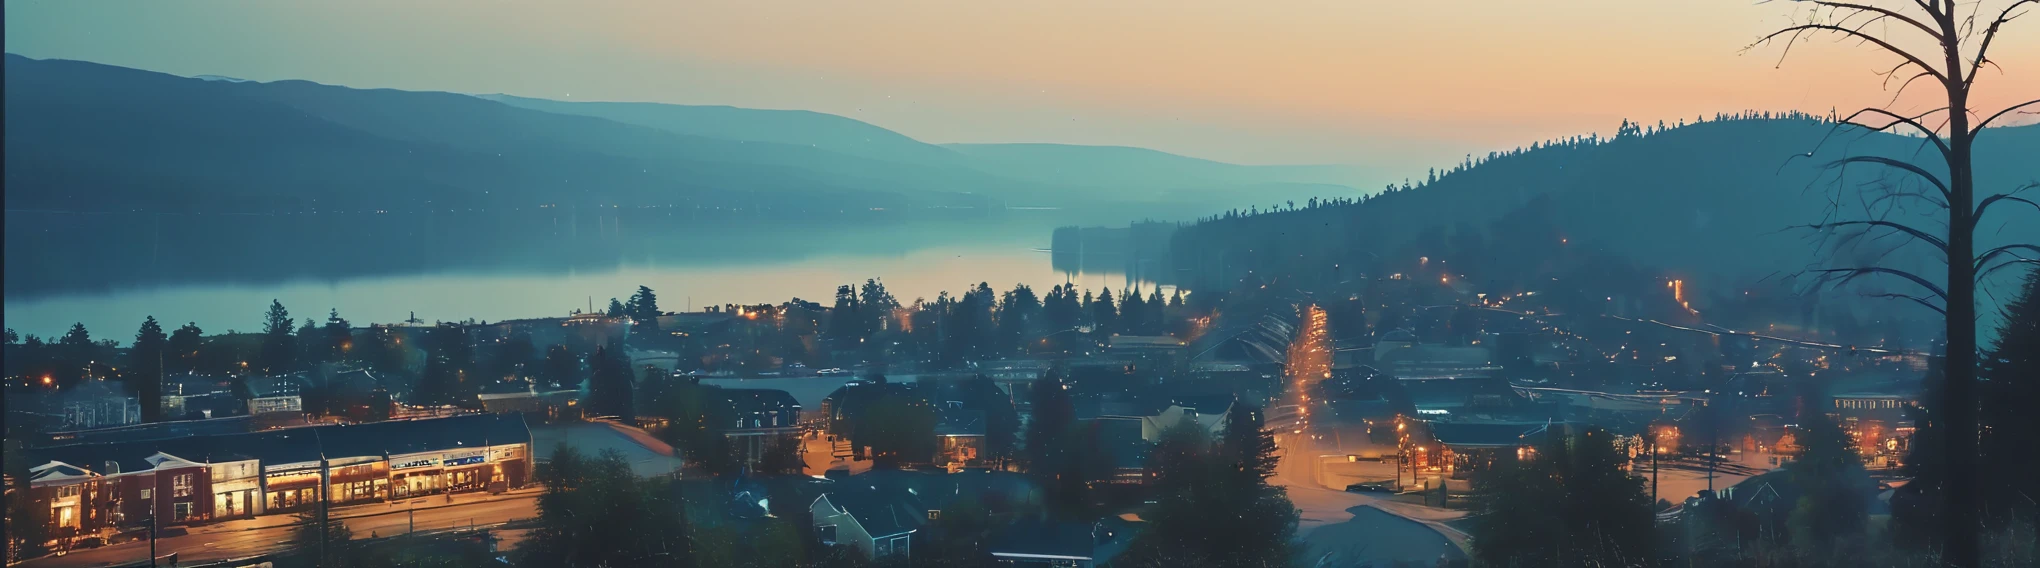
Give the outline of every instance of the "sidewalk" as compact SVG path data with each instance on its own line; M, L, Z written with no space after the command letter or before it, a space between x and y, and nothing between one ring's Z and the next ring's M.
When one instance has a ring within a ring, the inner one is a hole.
M443 494L395 501L341 506L331 508L328 513L331 519L342 520L447 508L514 499L531 498L543 493L543 487L535 486L509 491L502 494L477 493L455 494L450 502ZM278 513L260 516L250 519L238 519L185 527L190 534L205 534L262 530L298 524L298 516L294 513ZM409 501L420 501L415 508L404 506Z

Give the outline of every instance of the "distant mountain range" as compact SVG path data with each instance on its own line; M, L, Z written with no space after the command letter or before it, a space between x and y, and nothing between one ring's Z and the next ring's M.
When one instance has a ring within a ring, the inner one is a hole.
M487 95L349 88L302 81L257 82L217 76L185 77L78 61L40 60L9 54L5 57L5 187L8 209L248 212L658 206L784 211L941 207L1192 205L1203 211L1314 196L1357 195L1361 172L1342 166L1239 166L1132 148L1045 145L933 145L854 119L813 112L639 103L586 103Z

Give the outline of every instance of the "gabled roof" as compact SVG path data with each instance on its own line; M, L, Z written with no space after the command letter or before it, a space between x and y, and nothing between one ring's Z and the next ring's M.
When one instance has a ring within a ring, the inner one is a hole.
M42 486L62 484L75 480L100 476L88 470L59 461L52 461L29 469L31 486Z
M801 409L799 402L787 391L774 389L725 388L722 391L731 403L737 413L742 414L775 411L797 411Z
M926 516L926 510L909 502L907 495L893 495L889 492L867 487L852 487L823 494L818 499L824 500L835 510L850 515L874 540L911 533L919 528Z

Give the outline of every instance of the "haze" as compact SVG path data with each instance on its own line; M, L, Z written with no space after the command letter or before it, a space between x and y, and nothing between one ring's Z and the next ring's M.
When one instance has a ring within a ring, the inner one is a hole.
M1737 56L1738 49L1785 20L1791 7L1733 2L1644 2L1597 0L1559 3L1266 1L1262 2L934 2L907 0L852 2L376 2L339 3L14 1L6 4L6 51L34 57L78 59L186 75L211 74L258 80L302 79L360 87L512 94L566 100L623 100L812 110L857 118L931 142L1049 142L1138 146L1237 163L1345 163L1384 167L1386 178L1410 175L1408 164L1452 163L1460 156L1584 132L1611 132L1621 119L1670 122L1731 109L1800 110L1824 114L1833 103L1880 104L1874 72L1888 67L1869 50L1817 43L1802 46L1781 72L1775 48ZM2015 68L1986 75L1981 106L2002 106L2013 94L2040 91L2040 72ZM2040 51L2040 34L2011 34L1998 53Z

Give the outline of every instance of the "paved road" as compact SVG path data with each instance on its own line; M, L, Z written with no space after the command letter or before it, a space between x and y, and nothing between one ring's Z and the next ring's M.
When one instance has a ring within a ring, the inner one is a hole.
M337 508L332 514L347 524L357 538L402 534L412 526L413 517L407 513L407 507L415 506L415 528L421 531L494 524L535 517L537 490L529 489L502 495L473 494L457 496L451 504L442 496L397 503L377 504ZM242 558L286 550L296 546L290 541L297 516L286 514L223 522L185 529L185 534L160 538L156 542L158 555L178 552L182 563ZM21 563L16 566L34 568L88 568L147 561L150 543L143 540L94 549L76 551L61 557L47 557Z

